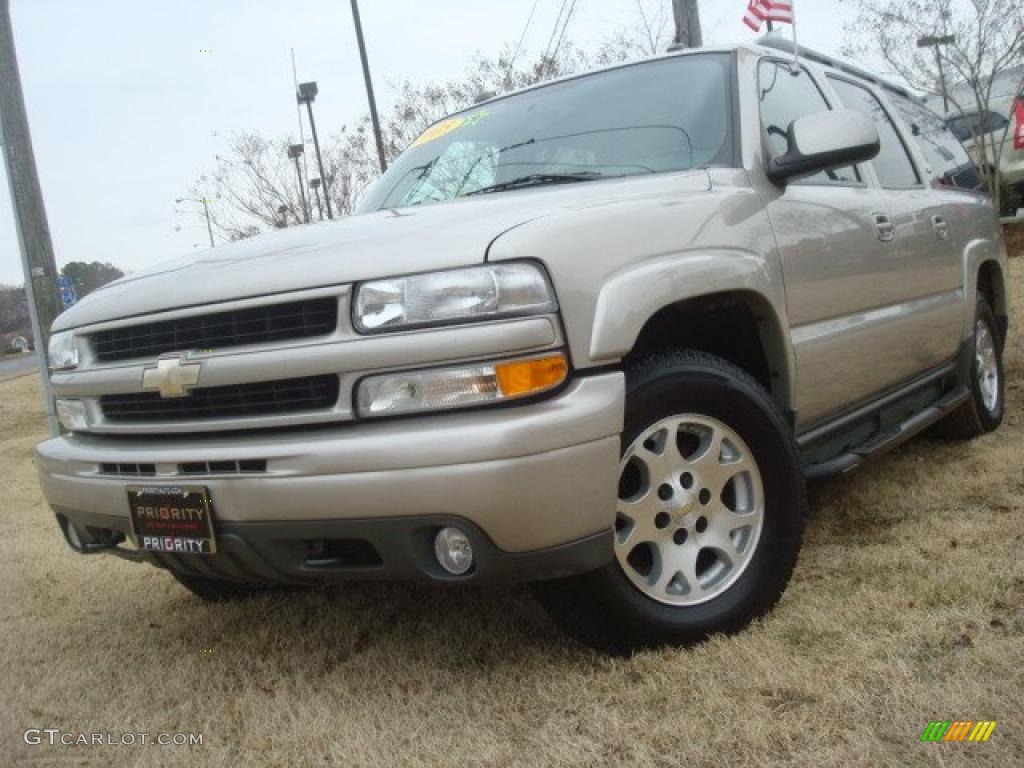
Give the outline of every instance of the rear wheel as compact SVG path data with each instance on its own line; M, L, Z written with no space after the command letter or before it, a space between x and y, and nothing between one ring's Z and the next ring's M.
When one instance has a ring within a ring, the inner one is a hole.
M767 392L744 371L721 359L697 351L672 351L653 355L627 372L627 404L614 539L615 559L601 570L567 579L536 584L535 591L556 622L580 642L620 654L651 645L697 643L715 632L737 632L778 602L798 556L805 514L804 483L791 430Z
M1002 345L993 313L985 299L978 299L976 307L973 342L973 351L970 381L970 397L950 415L937 425L942 436L954 439L971 439L995 430L1001 424L1004 410L1004 382L1001 350Z

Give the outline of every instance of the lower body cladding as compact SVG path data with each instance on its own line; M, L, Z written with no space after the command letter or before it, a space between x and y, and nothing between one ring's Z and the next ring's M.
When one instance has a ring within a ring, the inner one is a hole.
M264 432L223 436L130 438L71 435L43 442L36 451L42 489L71 546L79 551L105 552L171 569L181 574L257 584L312 584L354 579L388 579L455 582L526 581L559 577L595 569L611 560L624 399L624 376L618 372L579 377L551 398L529 404L287 432ZM145 543L171 552L133 547L129 494L177 487L206 491L214 538L205 549L192 541L180 549L151 540ZM466 573L454 574L434 545L441 530L454 528L473 557ZM243 470L232 474L217 473L225 466Z

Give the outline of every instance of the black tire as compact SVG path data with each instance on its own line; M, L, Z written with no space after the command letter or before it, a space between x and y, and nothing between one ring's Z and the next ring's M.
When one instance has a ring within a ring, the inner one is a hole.
M174 571L170 571L172 577L193 594L206 602L216 603L240 601L265 592L270 588L264 586L239 583L179 573Z
M985 403L978 376L979 360L974 347L977 335L972 336L970 386L970 398L935 426L940 436L948 439L969 440L991 432L999 427L1003 419L1005 394L1002 354L1003 344L992 310L983 298L979 298L976 303L975 324L981 322L985 324L994 342L994 350L997 375L997 389L994 407L988 408Z
M597 571L565 579L534 584L535 594L557 624L571 636L590 647L617 654L627 654L639 649L663 645L686 645L699 642L716 633L736 633L772 608L781 597L797 562L806 515L805 486L793 432L769 394L745 371L722 359L699 351L673 350L653 354L628 370L625 424L622 440L623 452L649 427L674 414L691 413L713 417L733 429L749 447L757 463L764 487L764 520L761 535L745 569L733 584L707 602L689 606L674 606L657 601L633 585L616 559Z

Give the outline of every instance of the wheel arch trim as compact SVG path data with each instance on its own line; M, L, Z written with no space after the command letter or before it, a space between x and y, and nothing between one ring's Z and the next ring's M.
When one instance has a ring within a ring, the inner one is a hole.
M994 301L993 312L1000 327L999 330L1005 341L1006 323L1010 313L1010 298L1007 285L1007 262L1003 253L994 254L975 248L968 248L965 261L965 304L963 338L970 338L974 331L975 305L974 297L978 296L982 272L992 275L990 283Z
M784 294L780 281L761 257L749 252L722 250L670 255L632 266L611 277L602 287L597 299L589 352L590 360L597 362L614 362L628 354L634 347L644 327L660 310L693 300L729 295L740 299L753 310L765 358L773 373L773 394L783 409L793 409L795 402L795 355L788 336Z

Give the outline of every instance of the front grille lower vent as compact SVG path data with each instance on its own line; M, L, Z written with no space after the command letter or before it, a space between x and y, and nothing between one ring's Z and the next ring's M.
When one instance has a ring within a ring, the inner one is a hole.
M267 469L267 459L244 459L242 460L228 460L187 462L177 464L177 474L182 475L252 474L265 473ZM156 475L156 466L152 463L104 463L100 465L101 473L107 475L137 477L152 477Z
M259 473L266 473L267 463L266 459L250 459L237 461L232 460L189 462L178 464L178 471L182 475L244 474Z
M336 297L320 298L248 308L147 323L97 332L91 336L93 349L98 360L108 362L144 357L156 357L165 353L192 350L214 350L243 345L283 341L325 335L334 331L337 325L338 301Z
M112 475L138 477L145 477L154 476L156 472L155 465L151 463L104 463L100 466L102 474Z
M100 396L100 405L107 420L118 423L169 422L278 415L331 408L336 404L339 392L338 375L331 374L274 381L193 389L188 397L164 398L157 392L151 392Z

